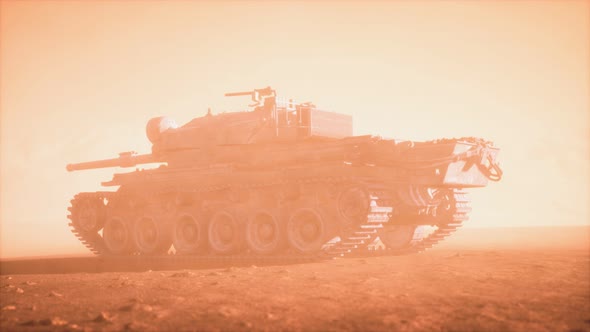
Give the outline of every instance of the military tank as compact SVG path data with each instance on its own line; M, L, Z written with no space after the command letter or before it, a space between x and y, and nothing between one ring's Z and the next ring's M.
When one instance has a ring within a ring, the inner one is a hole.
M117 190L78 193L71 202L69 226L81 242L94 254L114 257L184 255L194 257L338 257L377 250L389 254L417 253L433 246L451 234L467 220L471 209L466 190L487 185L489 181L500 181L502 173L497 160L498 150L491 142L471 137L416 142L370 136L352 136L352 116L318 109L312 102L301 103L279 98L271 87L245 92L229 93L225 96L249 96L252 101L247 111L205 115L180 126L169 118L159 117L149 120L146 129L147 137L152 144L151 154L125 152L114 158L66 165L68 171L113 167L137 167L129 172L117 173L102 185ZM159 163L157 167L138 169L137 165Z

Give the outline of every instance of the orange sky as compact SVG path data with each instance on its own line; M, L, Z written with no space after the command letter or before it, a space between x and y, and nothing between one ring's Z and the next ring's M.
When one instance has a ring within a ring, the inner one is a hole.
M329 2L272 2L54 1L1 1L0 106L1 116L0 257L87 252L69 231L66 216L70 198L77 192L98 190L100 181L109 180L114 169L66 173L65 163L113 157L123 150L150 151L144 130L147 119L165 113L183 123L212 107L214 112L237 109L246 99L223 99L223 93L272 85L282 95L316 103L320 107L354 115L354 133L420 140L442 137L479 136L495 141L501 148L505 180L473 192L473 215L467 227L589 224L590 191L590 49L590 4L585 1L531 1Z

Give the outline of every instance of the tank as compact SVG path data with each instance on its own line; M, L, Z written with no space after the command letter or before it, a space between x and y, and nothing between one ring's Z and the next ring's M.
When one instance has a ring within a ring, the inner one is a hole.
M271 87L245 92L229 93L225 96L249 96L252 101L247 111L203 115L181 126L169 118L159 117L149 120L145 131L152 146L150 154L123 152L116 158L67 165L68 171L109 167L136 168L114 174L111 180L101 183L112 190L79 193L71 201L69 226L81 242L94 254L109 256L155 256L186 255L192 257L317 257L326 258L368 254L376 251L394 255L420 252L433 246L447 237L468 220L471 208L467 191L501 179L502 173L497 160L499 150L490 142L480 138L467 137L419 142L370 136L352 136L352 116L318 109L312 102L299 103L278 97ZM156 167L141 169L137 165L159 163Z

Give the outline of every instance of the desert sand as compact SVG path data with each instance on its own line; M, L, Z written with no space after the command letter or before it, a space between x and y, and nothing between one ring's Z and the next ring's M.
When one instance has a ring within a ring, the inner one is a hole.
M566 228L463 229L446 243L421 254L404 256L352 258L302 264L252 264L248 262L213 262L196 265L181 264L164 266L115 263L92 257L3 260L0 266L0 331L239 331L243 330L290 331L590 331L590 276L589 227Z

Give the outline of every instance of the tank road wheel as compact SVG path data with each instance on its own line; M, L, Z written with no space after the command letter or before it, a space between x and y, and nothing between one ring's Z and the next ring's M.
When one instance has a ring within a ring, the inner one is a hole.
M140 253L148 255L162 254L166 254L171 245L170 237L161 220L158 220L152 216L147 215L140 218L135 222L133 234L135 243Z
M213 252L219 254L228 254L233 253L239 250L241 245L241 234L239 224L232 214L225 211L221 211L214 214L210 220L208 228L208 239L209 245Z
M338 200L338 211L345 220L347 225L351 226L365 219L369 210L370 204L369 194L361 188L357 187L351 187L344 190L340 193Z
M301 208L293 213L290 218L287 225L287 237L290 244L297 251L304 253L309 253L319 251L324 243L325 225L320 215L312 209L306 208Z
M195 217L189 213L181 213L175 218L173 226L172 237L173 244L176 252L183 254L197 253L203 249L205 242L205 229L200 219Z
M258 254L270 254L278 251L281 244L281 234L280 225L275 217L270 213L266 211L257 211L248 221L246 227L246 239L249 249Z
M413 239L416 227L417 226L411 225L389 225L382 229L379 233L379 238L385 245L387 249L401 249L409 245Z
M106 247L111 254L120 255L131 254L134 250L134 243L132 235L132 230L129 224L119 217L111 217L106 222L103 231L103 238Z
M106 208L103 199L95 197L89 197L87 198L83 198L79 200L74 200L72 203L72 217L71 219L76 229L84 233L97 233L104 225L106 217Z

